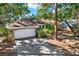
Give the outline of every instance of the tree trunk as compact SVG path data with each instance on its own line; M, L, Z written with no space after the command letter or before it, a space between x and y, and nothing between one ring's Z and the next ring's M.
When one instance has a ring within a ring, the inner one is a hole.
M55 30L56 35L56 39L58 39L58 38L57 31L58 33L57 26L58 26L57 21L58 21L57 16L57 2L55 5L55 28L56 32Z

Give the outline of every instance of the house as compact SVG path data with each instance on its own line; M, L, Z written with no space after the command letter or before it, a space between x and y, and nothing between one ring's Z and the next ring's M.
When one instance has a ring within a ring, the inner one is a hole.
M10 24L7 28L12 30L14 34L15 39L18 39L30 37L35 37L36 35L36 28L38 28L38 27L43 25L44 23L45 22L38 21L26 20L18 20L20 21L15 21L15 22Z

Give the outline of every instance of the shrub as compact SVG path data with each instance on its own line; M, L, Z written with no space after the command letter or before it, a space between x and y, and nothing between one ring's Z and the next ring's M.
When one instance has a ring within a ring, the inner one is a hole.
M54 32L54 27L51 23L47 23L45 24L41 27L39 27L36 31L38 39L39 38L45 38L52 35Z
M0 28L0 39L2 37L3 38L2 41L5 42L10 42L8 41L12 40L14 39L10 38L11 34L10 36L11 31L6 28L5 26L1 25Z
M42 30L38 30L37 33L38 38L45 38L46 36L45 32L41 29Z

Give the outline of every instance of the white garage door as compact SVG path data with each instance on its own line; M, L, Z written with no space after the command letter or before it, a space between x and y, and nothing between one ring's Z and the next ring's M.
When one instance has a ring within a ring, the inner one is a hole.
M20 30L15 30L14 33L15 39L24 38L28 37L32 37L35 36L35 29L18 29Z

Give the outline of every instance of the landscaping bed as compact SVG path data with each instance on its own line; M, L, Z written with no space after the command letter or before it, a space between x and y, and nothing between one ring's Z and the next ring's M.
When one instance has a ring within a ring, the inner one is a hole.
M49 41L48 39L48 43L52 45L54 45L63 49L63 53L64 52L68 54L75 55L79 55L79 40L72 39L72 40L67 39L63 40L60 41L55 39L55 40L50 39Z
M6 56L13 52L13 47L15 43L14 40L12 32L10 32L8 36L8 38L9 39L5 40L5 37L0 37L0 56Z

